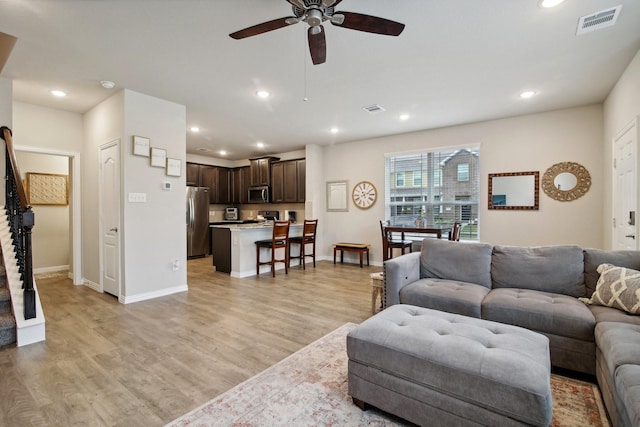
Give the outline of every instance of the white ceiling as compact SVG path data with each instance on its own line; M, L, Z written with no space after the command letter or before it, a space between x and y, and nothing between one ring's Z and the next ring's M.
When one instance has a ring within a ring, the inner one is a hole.
M304 22L243 40L232 40L227 34L261 22L292 15L290 5L284 0L0 0L0 30L19 39L1 75L14 81L14 100L83 113L118 90L126 88L187 106L187 126L199 125L201 133L187 135L187 152L221 157L216 151L226 149L230 160L302 149L306 144L329 144L602 102L640 47L640 0L567 0L555 9L542 9L536 0L344 0L336 9L379 16L407 24L403 33L397 38L344 29L326 23L327 63L314 66L309 59ZM623 4L617 25L580 36L575 35L579 17ZM517 96L524 89L538 90L538 95L526 102ZM387 110L373 115L361 109L376 103ZM263 87L273 94L268 100L258 100L254 93ZM69 93L65 99L54 99L48 92L59 88ZM112 91L99 86L100 79L117 83ZM409 120L399 121L401 112L412 115ZM258 140L267 144L263 150L254 146ZM341 131L333 136L329 130L336 125ZM198 148L211 149L210 153L199 152Z

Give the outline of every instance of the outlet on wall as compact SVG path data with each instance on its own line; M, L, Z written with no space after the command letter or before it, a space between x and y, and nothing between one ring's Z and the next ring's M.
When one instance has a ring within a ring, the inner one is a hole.
M179 267L179 260L174 260L172 264L172 271L178 271Z

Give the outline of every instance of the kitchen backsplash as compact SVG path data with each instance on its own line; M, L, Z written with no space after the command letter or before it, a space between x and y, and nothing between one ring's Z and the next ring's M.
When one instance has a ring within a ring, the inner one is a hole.
M245 220L256 219L257 213L260 210L277 210L280 214L280 219L288 219L287 215L289 211L296 211L296 222L302 222L305 218L305 205L302 203L297 203L285 204L279 203L277 204L250 204L236 205L239 207L240 219ZM224 220L224 212L227 205L209 205L209 219L211 222Z

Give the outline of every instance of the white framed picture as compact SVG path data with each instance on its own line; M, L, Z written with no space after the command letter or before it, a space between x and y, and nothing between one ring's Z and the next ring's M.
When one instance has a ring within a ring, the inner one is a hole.
M181 175L181 160L179 159L167 158L166 167L166 172L167 176L171 176L180 177Z
M166 150L154 147L151 147L151 166L158 167L165 167L166 165L167 154Z
M149 157L150 153L150 139L145 137L133 135L133 154L146 157Z

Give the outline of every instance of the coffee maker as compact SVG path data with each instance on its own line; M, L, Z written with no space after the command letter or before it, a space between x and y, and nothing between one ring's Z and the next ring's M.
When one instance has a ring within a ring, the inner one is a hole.
M288 211L288 218L291 223L295 223L296 221L296 211Z

